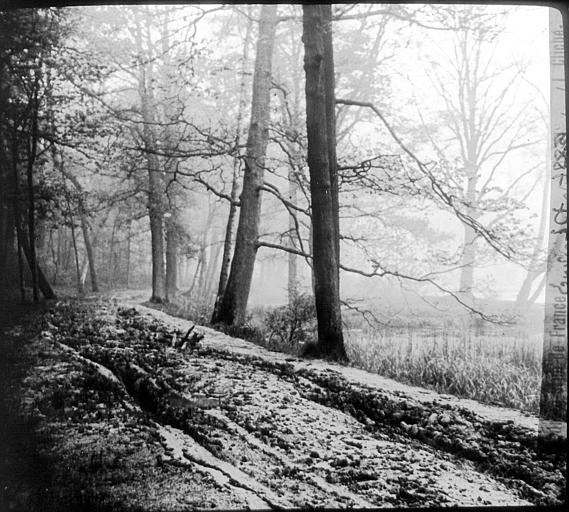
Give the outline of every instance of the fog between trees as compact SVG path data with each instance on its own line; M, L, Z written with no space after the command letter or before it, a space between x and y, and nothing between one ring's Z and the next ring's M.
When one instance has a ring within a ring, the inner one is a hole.
M363 5L347 4L332 7L291 5L109 6L0 11L2 140L0 146L2 284L28 297L53 296L53 287L73 287L80 293L120 287L152 287L151 301L175 303L198 311L207 321L229 325L245 324L254 308L282 305L299 294L315 295L320 347L333 358L344 359L342 314L387 324L420 316L462 316L473 321L505 322L526 314L542 293L545 265L548 156L547 9L483 6Z

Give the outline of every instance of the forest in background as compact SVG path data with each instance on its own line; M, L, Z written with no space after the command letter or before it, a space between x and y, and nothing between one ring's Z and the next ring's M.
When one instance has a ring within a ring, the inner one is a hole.
M56 9L7 10L1 12L0 268L3 288L20 290L21 299L53 296L57 287L74 288L78 294L117 288L152 288L150 300L191 318L262 338L261 342L295 350L306 340L318 340L321 352L391 376L460 394L535 410L539 401L540 357L539 332L543 323L538 303L545 281L549 161L546 9L456 5L345 5L305 9L298 5L103 6ZM529 18L540 28L528 33L525 24Z

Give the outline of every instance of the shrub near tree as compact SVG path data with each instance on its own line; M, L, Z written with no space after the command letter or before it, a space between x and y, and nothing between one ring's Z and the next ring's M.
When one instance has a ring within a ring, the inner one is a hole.
M295 294L289 304L277 308L267 313L264 320L265 326L268 332L268 339L269 345L288 351L298 352L306 343L314 341L316 337L316 313L314 297L308 294Z

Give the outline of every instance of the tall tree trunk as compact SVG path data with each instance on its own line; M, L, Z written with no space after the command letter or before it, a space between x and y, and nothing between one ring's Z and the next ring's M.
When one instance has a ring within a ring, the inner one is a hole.
M37 152L38 126L38 117L39 101L38 97L39 77L39 70L36 69L35 75L32 105L31 132L31 139L28 143L27 179L28 201L28 229L30 253L29 254L31 275L32 275L33 298L34 302L39 302L37 259L35 241L35 208L33 178L33 169Z
M29 243L29 237L24 232L20 224L18 222L16 225L18 239L31 271L32 262L33 260ZM36 269L39 288L46 299L51 299L56 297L56 296L48 281L36 261Z
M229 210L226 227L223 248L223 253L218 286L213 315L212 319L216 317L219 313L218 311L228 280L231 261L231 254L233 233L237 208L236 204L238 191L238 161L236 158L234 163L231 192L230 194L231 200L229 206Z
M165 285L164 242L164 232L162 211L161 190L161 182L157 157L149 152L154 150L151 142L150 125L146 123L152 122L147 118L144 129L145 135L145 145L147 153L147 160L149 168L149 192L148 205L151 233L152 261L152 293L151 302L161 303L165 301L166 294Z
M21 258L22 251L25 256L29 266L30 272L35 271L39 288L46 299L51 299L56 297L54 291L40 268L30 245L30 239L34 238L26 234L23 228L22 212L20 208L19 191L20 190L19 181L18 168L16 158L17 151L15 148L12 153L12 167L11 184L14 218L14 223L16 228L19 256L19 266L22 267ZM20 286L23 286L23 271L22 269L21 276ZM36 154L34 149L31 154ZM32 197L32 205L33 203L33 195Z
M142 61L149 57L144 55L142 43L142 30L138 13L138 9L135 9L136 35L136 41L139 61L139 68L138 87L141 104L143 123L142 135L148 169L148 210L151 234L152 274L152 295L149 301L162 304L166 299L165 267L164 256L164 236L162 190L162 182L158 157L155 152L156 142L153 127L154 120L151 90L151 79L148 75L150 65Z
M331 7L326 7L322 6L323 19L324 77L326 119L327 144L328 148L328 161L331 191L332 217L334 228L334 239L337 258L336 273L337 287L339 288L340 233L339 224L339 196L336 145L335 85L332 32L332 26Z
M267 4L262 6L253 82L251 117L247 146L240 213L234 252L230 273L220 306L213 318L213 322L220 322L228 325L242 323L245 318L246 309L252 278L257 248L262 193L260 188L263 183L266 151L268 140L268 128L270 117L270 95L272 60L276 23L277 5Z
M160 110L165 124L161 131L163 147L166 153L176 147L174 125L179 119L175 101L176 92L171 79L171 72L175 65L170 59L171 53L169 24L171 17L167 14L160 28L161 32L162 52L162 65L159 72L160 80L162 81L161 88L166 97L160 102L161 106ZM178 231L176 199L178 198L176 183L172 180L165 189L169 205L166 226L166 267L165 271L166 289L166 302L174 299L178 290ZM168 177L175 174L176 160L166 154L162 158L165 175Z
M223 253L218 286L212 317L212 322L219 313L219 309L227 283L230 269L233 232L237 210L237 206L239 177L239 158L235 157L233 164L233 170L232 183L230 195L231 201L229 205L229 209L225 233L223 248ZM246 83L245 76L246 66L249 56L249 46L252 28L252 20L250 17L248 21L243 46L243 50L241 68L241 77L235 139L235 147L238 148L241 140L241 123L245 106L245 91Z
M306 108L308 147L308 159L312 209L314 274L315 282L315 296L318 326L318 344L321 353L336 360L347 360L343 339L340 305L339 284L338 198L333 197L338 191L336 168L336 162L330 162L331 158L335 159L335 148L330 148L336 141L330 117L335 112L328 107L334 102L333 59L331 53L331 5L303 5L303 40L305 48L306 96Z
M312 216L311 217L311 221L309 225L309 246L310 254L312 257L312 263L310 264L311 286L313 296L317 295L316 294L316 288L314 268L314 231L313 227Z

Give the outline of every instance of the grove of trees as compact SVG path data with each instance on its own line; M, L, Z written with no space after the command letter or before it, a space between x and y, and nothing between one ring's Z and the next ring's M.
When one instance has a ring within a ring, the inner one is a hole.
M351 310L384 323L393 311L380 311L351 292L368 287L387 297L396 288L425 298L442 297L479 320L500 321L482 301L498 294L480 269L504 264L518 271L517 312L521 315L539 297L545 264L545 213L540 206L547 201L547 100L533 78L542 61L509 54L507 21L519 11L491 6L390 4L286 5L230 5L200 4L7 9L0 12L0 261L2 288L18 289L22 300L54 297L54 287L75 288L78 294L120 287L151 287L150 301L191 307L203 321L230 326L247 324L251 297L280 285L290 303L302 293L314 296L320 353L345 361L342 312Z

